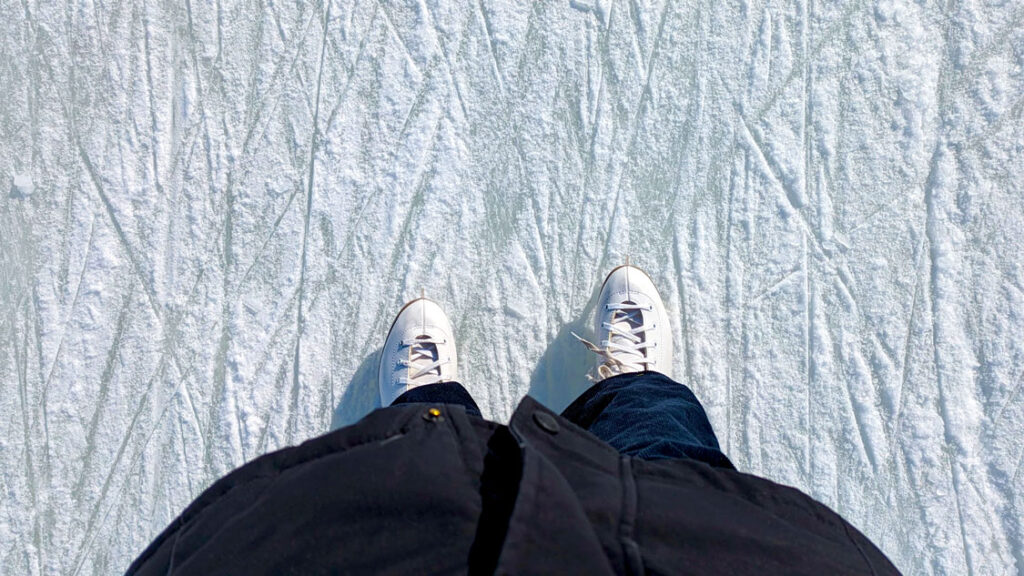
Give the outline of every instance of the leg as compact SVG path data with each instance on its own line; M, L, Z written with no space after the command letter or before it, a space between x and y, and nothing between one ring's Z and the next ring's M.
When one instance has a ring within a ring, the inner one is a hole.
M460 383L453 381L449 382L442 382L415 387L406 391L393 401L391 405L410 403L453 404L465 406L467 414L482 418L479 408L468 392Z
M595 331L599 345L593 344L579 337L590 350L598 354L597 374L603 379L584 393L563 412L563 416L591 432L624 454L648 460L690 458L718 467L735 468L722 452L701 404L687 387L672 380L672 340L669 317L656 287L648 275L628 263L615 268L606 278L600 292L595 317Z
M636 372L614 376L601 381L586 391L563 412L562 416L591 432L624 454L647 460L688 458L701 461L716 467L734 469L733 465L721 451L716 437L702 406L689 388L658 372Z

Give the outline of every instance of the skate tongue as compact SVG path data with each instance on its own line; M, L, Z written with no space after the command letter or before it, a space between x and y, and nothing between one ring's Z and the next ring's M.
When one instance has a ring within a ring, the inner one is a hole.
M439 359L439 355L436 343L429 335L420 335L415 338L410 350L411 356L411 362L410 369L414 368L418 371L422 367L435 362ZM441 375L441 369L439 365L425 372L432 374Z
M609 334L609 345L614 344L627 348L627 350L619 350L616 354L624 364L639 364L644 358L643 353L633 348L636 344L645 342L645 331L636 334L638 341L637 343L620 333L630 333L637 328L643 326L642 310L637 309L631 310L614 310L610 324L613 328ZM622 304L631 305L636 305L634 301L627 300Z

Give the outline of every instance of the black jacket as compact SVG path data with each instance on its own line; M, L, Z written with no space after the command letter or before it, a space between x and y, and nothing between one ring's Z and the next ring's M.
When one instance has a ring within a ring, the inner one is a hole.
M897 574L896 569L872 543L830 509L797 490L753 476L689 460L647 461L627 457L528 397L521 402L507 427L468 416L461 406L408 404L377 410L357 424L260 458L220 479L185 510L128 569L130 574L319 574L380 573L635 574Z

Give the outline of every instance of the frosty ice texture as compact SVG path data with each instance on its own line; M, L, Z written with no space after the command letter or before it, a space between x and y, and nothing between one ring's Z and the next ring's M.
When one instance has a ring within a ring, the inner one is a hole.
M398 307L423 291L446 306L460 342L460 373L487 416L502 420L528 391L558 409L583 389L589 358L570 332L586 334L596 285L627 254L653 276L674 316L675 374L703 399L726 452L741 469L801 488L839 511L911 574L1013 573L1023 569L1024 295L1024 16L1019 2L521 2L511 1L222 2L75 3L3 2L0 42L0 172L9 192L0 196L0 571L6 574L110 574L122 569L204 487L241 462L359 418L376 405L375 354Z

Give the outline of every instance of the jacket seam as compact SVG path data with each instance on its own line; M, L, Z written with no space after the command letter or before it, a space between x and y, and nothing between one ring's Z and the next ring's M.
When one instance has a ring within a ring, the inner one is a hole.
M536 462L528 464L528 455L524 445L521 445L523 467L519 491L516 497L516 502L509 516L509 522L505 540L502 544L495 563L495 574L518 573L522 571L521 560L523 556L520 550L521 543L509 538L517 518L517 511L521 505L526 517L533 518L538 515L540 500L537 493L544 488L538 477L540 470ZM503 561L512 564L511 567L503 565Z
M635 480L633 473L631 456L626 455L620 455L620 476L622 487L622 498L619 528L619 538L623 560L624 571L628 574L644 574L644 569L639 547L634 537L634 533L637 510L637 492Z
M842 525L847 536L854 545L873 576L877 576L877 571L858 541L854 537L851 533L849 524L840 518Z

